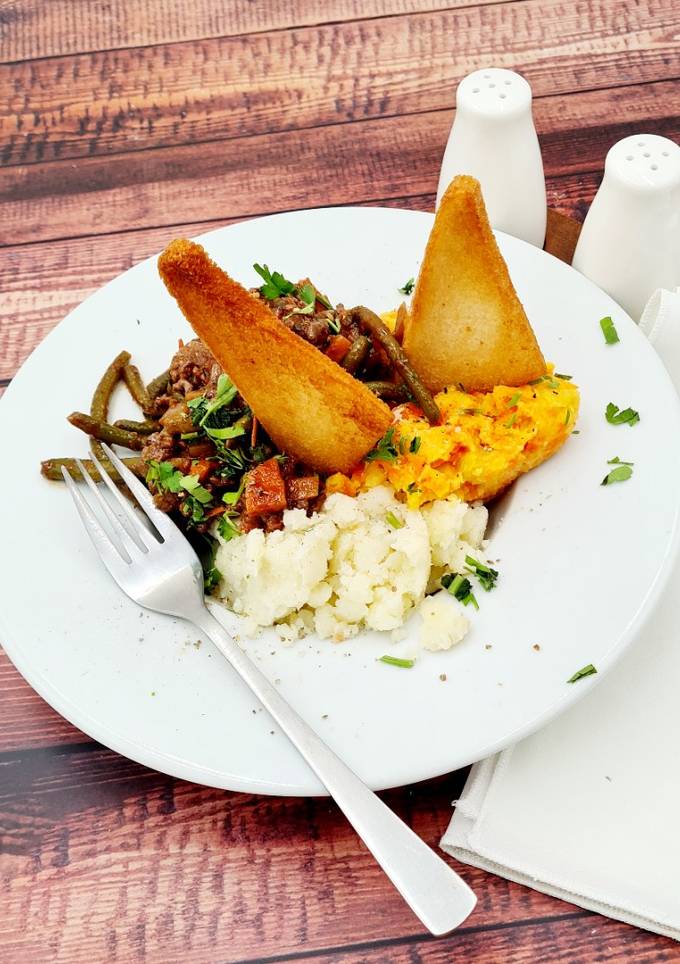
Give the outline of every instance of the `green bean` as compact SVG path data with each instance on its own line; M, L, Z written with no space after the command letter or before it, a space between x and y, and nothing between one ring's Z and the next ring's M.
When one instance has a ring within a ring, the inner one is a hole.
M363 384L381 398L397 401L407 401L411 400L411 396L406 385L402 384L396 384L386 381L368 381Z
M358 336L352 343L341 363L342 367L351 374L355 374L364 364L368 356L370 349L370 340L364 336Z
M150 435L160 430L161 426L155 420L149 419L142 421L138 421L126 419L120 419L113 422L114 427L137 433L141 435Z
M383 348L393 366L401 376L418 404L431 424L437 424L441 417L437 406L432 396L415 371L403 350L387 327L377 315L366 307L359 306L352 309L350 314L372 334Z
M132 357L128 351L123 351L118 354L105 371L95 389L90 406L90 414L92 418L105 423L108 416L108 408L111 395L122 374L123 369ZM92 451L100 460L106 458L103 448L98 440L92 439L89 445Z
M133 398L144 412L150 411L152 402L138 368L129 362L123 367L123 377L128 388Z
M135 450L141 450L145 443L143 437L136 432L127 431L109 424L106 422L80 412L74 412L68 416L68 421L73 425L100 442L106 442L110 444L120 445Z
M151 381L150 381L146 387L146 391L149 397L152 402L165 391L168 385L169 377L169 370L166 370Z
M48 479L58 481L64 481L61 470L64 466L75 480L81 480L81 474L74 458L56 458L46 460L41 463L41 474ZM143 459L137 457L123 458L123 463L136 475L141 478L145 478L147 466ZM88 474L94 481L100 481L100 476L93 461L86 459L80 460ZM103 467L115 482L122 484L122 480L115 468L105 457L101 463Z

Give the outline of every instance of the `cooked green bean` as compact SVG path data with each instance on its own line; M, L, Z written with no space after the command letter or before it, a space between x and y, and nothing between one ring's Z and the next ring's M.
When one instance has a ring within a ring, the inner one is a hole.
M396 401L407 401L411 400L411 396L407 387L405 384L396 384L385 381L369 381L364 383L369 389L381 398Z
M41 463L41 473L45 478L57 481L64 481L61 470L64 466L76 481L81 479L81 474L74 458L56 458L46 460ZM145 478L147 467L146 463L140 458L136 457L122 458L123 463L136 475L141 478ZM81 460L86 471L94 481L100 481L100 476L93 461L86 459ZM106 457L101 462L103 467L115 482L122 483L122 480L115 468Z
M360 369L367 359L370 349L370 340L364 336L358 336L352 343L341 363L342 367L351 374L355 373Z
M161 426L155 420L149 419L142 421L138 421L126 419L120 419L113 422L114 427L137 433L143 435L149 435L159 431Z
M105 423L108 416L108 408L111 395L122 374L123 369L132 356L126 351L122 351L114 359L103 374L93 394L90 409L90 414L92 418ZM100 460L106 458L104 451L99 441L91 438L90 446L91 450Z
M106 422L80 412L75 412L68 416L68 421L73 425L100 442L124 446L134 450L141 450L145 444L143 436L135 432L128 431L111 425Z
M129 362L123 367L123 377L128 388L133 398L144 412L148 411L151 407L152 402L138 368Z
M168 385L169 377L169 370L166 370L151 381L150 381L146 387L146 391L152 402L165 391Z
M431 424L437 424L440 420L440 413L432 396L415 371L403 350L387 327L376 314L366 307L359 306L352 309L350 314L372 334L383 348L393 366L401 376L411 392L414 399L420 407Z

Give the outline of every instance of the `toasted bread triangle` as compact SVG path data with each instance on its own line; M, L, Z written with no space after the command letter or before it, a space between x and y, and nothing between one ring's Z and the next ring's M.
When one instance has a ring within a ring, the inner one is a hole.
M532 329L512 284L506 264L501 255L489 223L478 180L462 174L452 181L438 208L415 289L404 337L404 347L417 371L432 391L438 391L449 385L463 385L466 391L487 391L500 384L513 386L527 383L545 373L545 363Z
M198 336L210 350L237 387L270 436L281 450L322 471L349 471L385 433L392 421L391 410L367 388L324 354L288 329L262 300L254 296L220 269L198 244L182 239L171 242L159 258L159 272L168 289Z

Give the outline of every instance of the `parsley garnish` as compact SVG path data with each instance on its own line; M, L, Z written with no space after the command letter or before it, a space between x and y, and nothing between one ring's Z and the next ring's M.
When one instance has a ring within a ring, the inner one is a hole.
M611 317L608 316L601 319L599 323L605 339L606 344L610 345L619 342L619 337L613 321Z
M226 513L221 516L217 528L223 540L227 542L237 536L241 536L241 531L231 517Z
M213 398L209 399L204 395L192 399L187 403L194 425L200 428L204 428L209 418L215 413L232 402L237 394L237 389L225 373L219 376Z
M510 408L514 408L517 404L521 397L521 392L516 392L509 401L508 406Z
M331 332L336 335L340 334L341 330L341 326L339 321L334 318L328 318L327 323L328 327Z
M395 529L399 529L404 527L404 521L399 519L392 511L388 511L385 517L386 521Z
M245 476L241 481L239 488L235 491L231 492L227 492L223 494L222 499L223 503L230 506L235 506L241 498L245 485Z
M421 438L418 436L414 436L411 441L409 448L409 451L414 454L418 452L421 446Z
M479 607L476 598L471 590L471 581L461 574L446 574L441 577L441 584L448 592L465 605L472 603L477 610Z
M606 406L605 416L608 423L614 425L627 424L631 427L640 421L639 413L631 408L620 410L612 401Z
M295 308L287 315L284 320L294 315L313 315L316 303L316 291L310 283L306 283L299 288L293 290L295 294L304 304L303 308Z
M617 456L609 460L607 460L607 464L619 464L631 466L635 464L632 462L627 462L622 460Z
M505 429L506 428L512 428L515 423L517 419L517 412L514 412L508 422L504 424Z
M182 473L174 468L171 463L151 460L149 466L146 477L147 484L151 484L159 491L178 493L182 487Z
M295 292L296 286L277 271L271 272L267 265L262 266L254 263L253 267L258 274L262 277L264 283L259 289L262 296L269 300L272 300Z
M197 476L189 474L182 476L180 482L181 488L185 491L199 503L204 505L212 501L212 493L201 485Z
M588 664L573 674L567 681L567 683L573 683L579 680L586 677L597 673L597 669L595 668L593 664Z
M222 577L222 575L218 569L213 566L204 573L204 591L207 593L211 593L218 585Z
M367 461L379 460L386 461L394 461L398 457L398 453L393 441L394 427L390 427L384 437L378 442L372 451L368 453L365 457Z
M564 420L564 425L568 425L571 418L571 410L567 407Z
M489 591L494 588L499 575L498 571L480 562L473 557L466 555L465 561L468 571L475 575L483 589Z
M415 659L400 658L388 655L384 655L376 660L387 664L403 668L412 668L415 664Z
M613 469L605 476L600 485L609 485L613 483L626 481L631 478L633 471L632 467L633 463L619 462L618 458L609 461L608 464L620 463Z
M415 278L411 277L401 288L397 289L399 293L409 297L412 293L415 285Z
M559 379L566 380L572 380L573 375L559 373L555 372L554 377Z

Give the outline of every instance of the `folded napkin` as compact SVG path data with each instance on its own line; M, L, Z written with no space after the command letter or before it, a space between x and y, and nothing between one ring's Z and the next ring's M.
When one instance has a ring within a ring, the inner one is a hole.
M616 919L680 940L680 613L680 567L678 563L659 606L636 641L605 680L575 706L538 733L502 753L474 765L440 846L457 859ZM680 289L654 293L639 323L661 355L676 385L680 389Z

